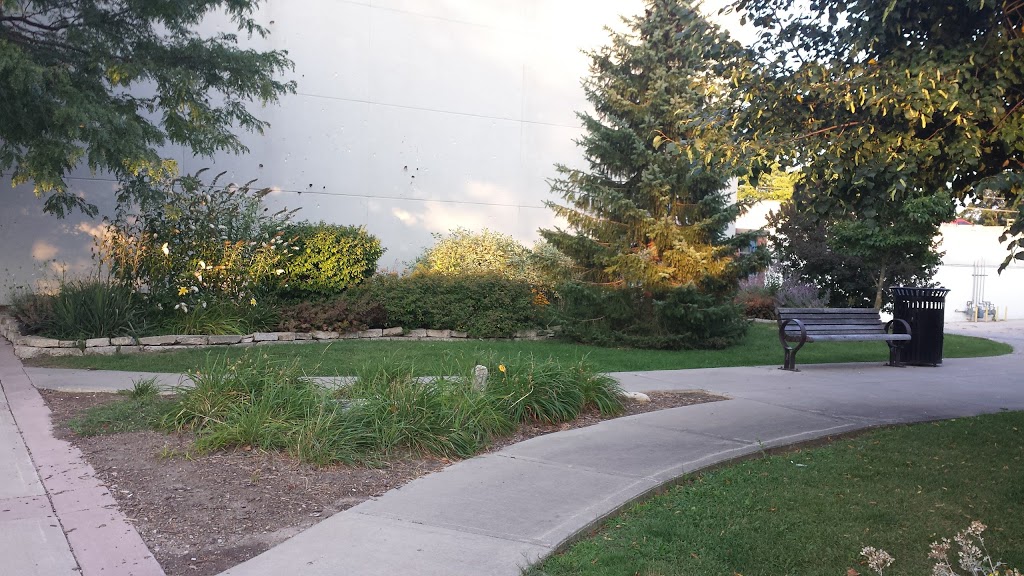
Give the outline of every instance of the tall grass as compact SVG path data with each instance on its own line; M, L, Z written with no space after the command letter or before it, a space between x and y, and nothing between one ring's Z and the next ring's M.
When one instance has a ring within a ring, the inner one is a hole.
M55 295L25 294L17 296L13 303L15 313L31 331L40 335L67 340L118 336L135 334L143 330L145 322L141 300L131 288L97 279L64 281Z
M576 419L583 410L591 406L607 414L622 410L615 381L597 374L582 363L568 365L526 357L496 363L486 389L475 389L470 373L426 378L417 377L411 365L381 363L365 367L352 384L336 389L324 388L305 378L296 363L276 360L263 353L250 353L236 360L210 356L203 368L190 374L195 387L179 389L177 407L164 422L173 429L194 431L196 449L207 450L246 446L269 450L285 450L302 460L322 464L335 462L374 463L386 456L405 451L461 459L481 451L496 438L514 432L519 423L530 421L556 423Z

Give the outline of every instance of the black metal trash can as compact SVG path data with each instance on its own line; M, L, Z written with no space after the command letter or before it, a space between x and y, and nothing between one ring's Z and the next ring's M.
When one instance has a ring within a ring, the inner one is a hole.
M912 338L905 348L903 360L906 364L939 366L942 362L944 331L945 297L950 290L943 288L892 287L891 290L893 302L893 318L904 320L910 325Z

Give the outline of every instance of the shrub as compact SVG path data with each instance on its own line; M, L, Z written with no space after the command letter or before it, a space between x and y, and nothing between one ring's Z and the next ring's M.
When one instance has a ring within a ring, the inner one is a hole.
M53 296L27 291L20 291L12 294L11 299L11 310L14 316L21 324L27 334L40 334L44 332L53 315Z
M448 276L497 276L530 284L536 288L548 289L573 277L574 263L553 246L543 241L536 243L531 250L510 236L486 229L480 232L474 232L461 228L455 228L446 235L434 234L435 244L424 251L414 264L412 273Z
M776 302L775 293L777 289L770 286L760 285L753 282L741 282L739 290L734 298L734 302L742 307L744 316L748 318L756 318L772 320L776 319Z
M283 229L292 213L284 210L269 213L262 200L271 190L251 188L252 183L219 185L220 174L207 185L200 180L200 174L178 178L174 163L166 162L160 166L140 169L122 181L117 196L118 202L114 218L107 221L107 233L99 242L99 256L120 283L148 294L153 303L175 308L184 312L215 300L231 300L240 304L262 297L276 288L291 251Z
M741 309L730 301L704 294L689 286L662 290L656 293L637 288L621 288L578 283L570 283L559 287L560 300L554 315L562 327L561 337L578 342L606 346L624 346L661 349L709 349L722 348L735 344L745 335L747 328Z
M545 313L545 300L540 300L529 284L497 276L379 275L347 294L348 298L366 298L380 303L386 314L385 327L401 326L407 329L426 328L465 331L472 337L510 337L520 330L538 327Z
M818 308L827 307L830 299L827 293L823 294L817 287L797 280L787 279L782 282L775 295L776 304L780 307L807 308Z
M308 295L329 296L338 294L347 288L357 285L374 274L379 259L384 251L378 239L368 233L363 227L330 225L322 222L316 224L306 222L289 225L284 231L296 249L294 255L284 265L287 286L286 293L302 296Z
M130 288L96 279L63 281L55 295L44 295L28 293L16 296L12 304L16 316L25 326L29 332L53 338L72 340L130 335L141 332L145 326L142 300Z
M296 304L282 306L278 311L279 318L278 329L285 331L335 331L342 332L365 329L370 326L379 326L386 323L386 314L382 305L364 294L337 298L320 302L303 301Z

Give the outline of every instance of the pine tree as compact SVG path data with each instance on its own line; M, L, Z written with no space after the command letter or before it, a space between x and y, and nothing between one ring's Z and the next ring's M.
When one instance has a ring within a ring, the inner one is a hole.
M749 237L726 237L727 228L740 211L724 192L732 173L726 160L706 152L708 117L731 97L728 75L739 69L745 52L723 32L702 17L689 0L650 0L644 16L624 19L629 31L611 34L610 44L590 53L590 75L582 84L594 111L578 113L586 134L578 141L590 169L582 170L557 165L559 176L550 186L566 203L547 202L550 208L568 223L570 230L540 230L541 236L576 262L590 282L655 289L682 286L728 286L750 268L750 258L737 258L737 247L751 242Z

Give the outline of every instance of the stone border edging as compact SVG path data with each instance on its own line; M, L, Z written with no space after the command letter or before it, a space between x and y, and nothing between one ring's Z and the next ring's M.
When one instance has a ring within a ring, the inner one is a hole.
M333 331L289 332L260 332L244 335L167 335L140 337L95 338L83 340L63 340L22 334L19 323L9 314L0 314L0 334L13 343L15 355L22 360L42 356L72 356L128 354L217 347L243 347L287 343L316 342L359 339L396 340L426 340L447 341L468 339L467 333L453 330L415 329L406 332L402 327L370 329L345 333ZM542 340L554 336L554 330L526 330L515 333L514 340Z

